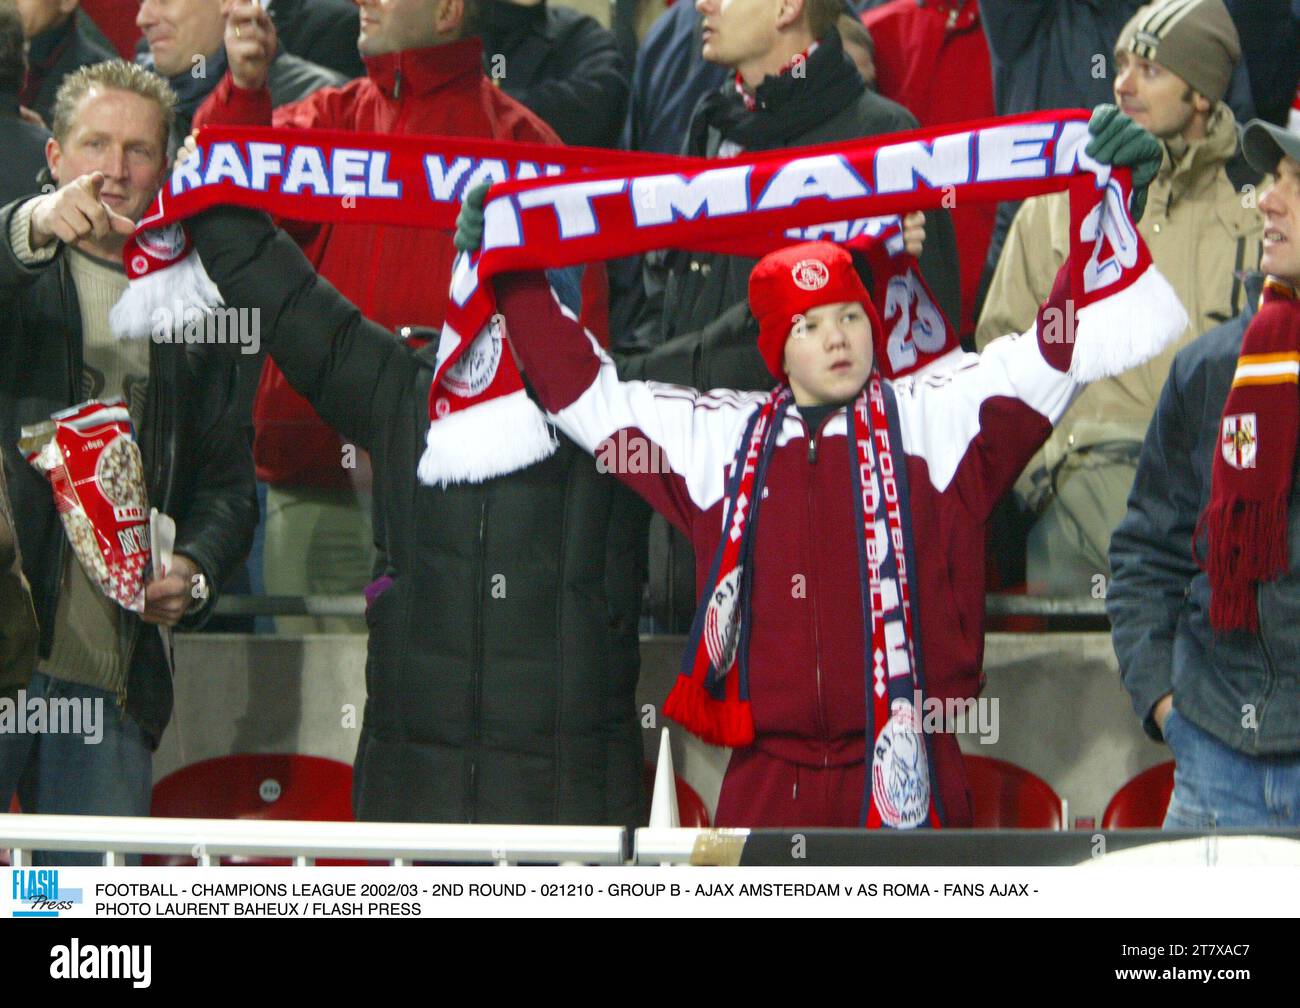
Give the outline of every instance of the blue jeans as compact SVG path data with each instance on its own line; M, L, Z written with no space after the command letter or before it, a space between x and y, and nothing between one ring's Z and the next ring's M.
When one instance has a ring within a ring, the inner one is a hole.
M94 711L93 733L84 720L79 731L46 731L38 733L0 733L0 804L6 812L15 789L24 812L36 813L129 816L149 816L151 802L152 748L136 721L118 706L115 696L108 691L55 679L35 671L25 691L27 701L37 698L48 711L50 699L73 700ZM94 852L62 852L36 851L33 860L35 864L102 865L102 855Z
M1201 830L1222 827L1300 827L1300 754L1281 756L1251 756L1239 752L1171 709L1163 731L1176 759L1174 790L1163 825L1165 829Z

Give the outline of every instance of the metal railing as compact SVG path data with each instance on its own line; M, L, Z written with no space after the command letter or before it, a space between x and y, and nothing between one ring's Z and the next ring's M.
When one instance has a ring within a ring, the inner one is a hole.
M177 855L195 858L201 866L219 864L221 857L291 858L295 865L309 865L320 859L381 861L400 866L419 861L476 864L584 864L617 865L626 863L626 830L621 827L591 826L545 826L279 821L236 819L151 818L26 814L0 814L0 849L11 849L14 867L28 866L30 851L103 852L106 866L121 866L130 854Z
M323 595L301 596L275 595L223 595L217 600L216 611L218 615L239 617L254 616L363 617L365 612L365 601L363 595ZM1084 621L1106 630L1105 600L1084 596L1071 597L1057 596L1053 597L993 593L986 595L986 615L992 619L1012 617L1035 617L1050 621L1057 620Z

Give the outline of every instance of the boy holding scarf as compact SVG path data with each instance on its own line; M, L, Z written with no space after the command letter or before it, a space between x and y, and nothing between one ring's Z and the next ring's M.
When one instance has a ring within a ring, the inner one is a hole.
M889 382L875 370L873 339L881 334L881 321L845 250L829 243L809 241L763 257L749 279L750 308L760 325L759 352L780 386L769 394L619 381L612 362L557 303L540 275L517 273L496 278L497 304L535 396L563 433L600 458L657 459L661 465L607 465L693 541L700 601L682 670L664 711L710 743L734 747L714 820L720 826L909 828L970 825L970 802L955 736L918 734L922 698L965 698L978 692L982 647L984 524L991 509L1083 385L1070 373L1075 340L1052 329L1070 290L1066 265L1034 328L944 368ZM1094 116L1088 154L1103 163L1135 166L1135 194L1159 164L1159 148L1145 132L1111 109ZM1161 345L1179 333L1186 320L1167 284L1153 289L1169 331L1154 335ZM462 213L458 247L476 248L481 219L472 194Z

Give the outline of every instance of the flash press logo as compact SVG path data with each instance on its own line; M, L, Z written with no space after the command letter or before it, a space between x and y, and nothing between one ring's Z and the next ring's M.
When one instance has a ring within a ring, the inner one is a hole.
M148 988L151 984L152 945L83 945L75 938L67 945L55 945L51 947L50 976L55 979L130 979L134 988Z
M78 889L61 889L59 885L59 873L57 869L12 869L11 874L12 900L26 908L12 910L13 917L58 917L61 910L71 910L74 904L82 903L82 891Z

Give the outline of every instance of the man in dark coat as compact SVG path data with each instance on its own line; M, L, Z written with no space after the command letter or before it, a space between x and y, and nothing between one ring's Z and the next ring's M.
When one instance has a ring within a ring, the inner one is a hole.
M418 352L393 338L392 329L441 326L455 252L450 232L344 222L308 230L305 251L328 284L309 270L287 237L225 217L193 226L204 264L230 304L263 309L262 345L271 355L261 389L259 418L310 415L296 430L269 421L258 430L270 474L287 476L268 506L303 515L318 496L304 480L339 477L339 439L372 457L374 543L380 553L368 590L367 701L355 765L354 809L359 819L455 822L633 824L640 816L642 753L635 702L644 507L570 443L526 470L478 484L424 487L415 473L429 423L427 404L438 340ZM430 0L399 6L367 0L361 42L369 76L272 113L262 88L265 53L275 45L260 10L231 13L244 45L231 45L232 69L203 110L201 121L465 136L553 144L556 136L537 116L484 79L481 43L466 33L465 11ZM332 283L364 311L338 307ZM285 554L302 540L283 536Z
M1300 818L1300 683L1296 676L1300 620L1300 486L1294 478L1295 406L1297 343L1300 288L1300 136L1257 120L1242 133L1243 152L1257 171L1275 176L1258 201L1265 237L1260 272L1247 277L1248 304L1238 317L1204 334L1176 354L1142 450L1125 517L1111 540L1107 609L1124 686L1146 734L1169 745L1176 762L1174 789L1164 822L1166 829L1204 830L1228 827L1297 827ZM1225 514L1279 554L1277 568L1261 577L1248 543L1224 565L1215 544ZM1226 619L1217 611L1234 587L1248 599L1257 625ZM1249 523L1252 507L1277 515L1271 535ZM1267 488L1250 487L1259 476L1269 480ZM1277 351L1259 354L1261 341Z
M633 75L628 114L622 144L631 150L675 155L681 153L694 107L704 95L717 89L728 75L726 68L703 60L701 18L692 3L675 3L660 15L651 27L640 47Z
M153 756L172 711L172 673L158 626L196 628L211 614L219 586L247 553L257 515L251 454L233 414L234 362L212 355L208 346L115 339L107 315L127 285L121 259L123 240L153 200L168 166L166 147L174 96L162 81L134 65L115 60L80 69L60 88L48 165L58 188L0 208L0 441L25 573L31 585L40 631L38 666L28 686L28 702L92 709L77 730L0 734L0 807L6 807L16 785L25 811L62 814L149 815ZM175 552L168 570L156 571L144 587L144 612L128 611L104 594L73 555L47 478L17 452L21 428L91 398L125 400L140 448L149 503L176 521Z
M631 825L641 816L641 739L634 701L639 664L637 627L641 580L629 541L640 524L640 505L572 443L563 439L555 455L521 471L481 483L431 487L418 482L417 463L424 450L437 339L419 350L367 319L314 272L287 234L272 229L264 215L226 208L186 222L207 269L228 304L256 308L276 323L262 332L262 342L288 379L324 420L373 458L375 539L381 547L380 576L368 590L367 700L355 768L354 807L360 820Z

